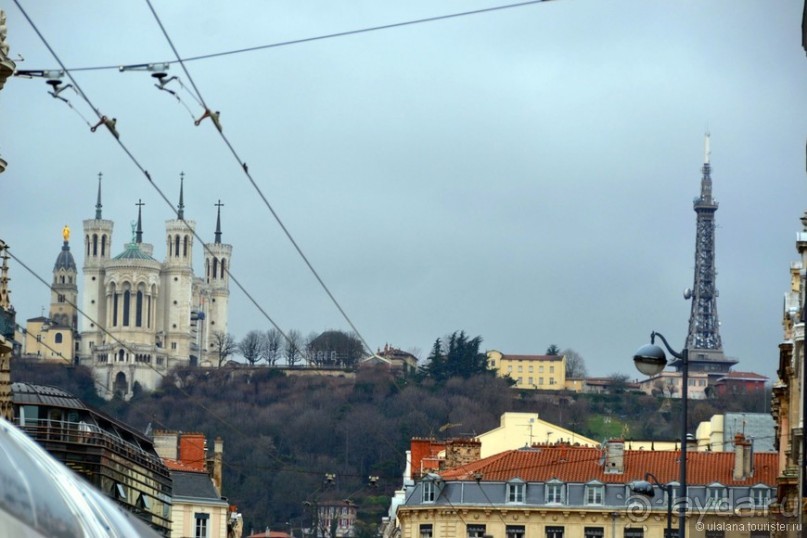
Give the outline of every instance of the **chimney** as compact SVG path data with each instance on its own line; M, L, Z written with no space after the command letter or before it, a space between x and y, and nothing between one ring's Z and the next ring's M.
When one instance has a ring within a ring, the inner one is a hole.
M206 443L204 434L200 433L185 433L180 436L179 443L179 460L186 465L200 470L204 470L206 465Z
M607 441L605 448L605 465L604 472L607 473L620 474L624 472L624 440L617 439Z
M455 439L448 441L445 450L446 457L445 468L449 469L461 466L479 460L481 456L481 442L475 439L469 439Z
M753 475L753 451L751 441L746 439L743 434L739 433L734 436L734 451L735 455L734 462L733 478L736 480L743 480Z
M167 459L178 460L178 436L177 432L162 430L155 430L153 437L153 441L155 450L162 459Z
M219 435L214 442L214 452L212 470L212 480L219 496L221 497L222 493L222 471L223 449L223 440Z

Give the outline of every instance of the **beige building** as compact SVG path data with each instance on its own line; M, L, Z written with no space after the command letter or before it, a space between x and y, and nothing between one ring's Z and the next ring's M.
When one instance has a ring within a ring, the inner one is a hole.
M657 375L639 381L639 387L641 391L649 395L680 399L682 391L682 373L675 371L664 371ZM688 372L688 399L707 399L707 394L706 390L709 385L709 374L706 372Z
M487 351L488 368L495 370L498 377L508 377L514 381L513 388L520 389L547 390L565 390L566 384L566 361L565 356L557 355L507 355L495 350Z
M540 419L537 413L522 413L508 412L501 415L499 427L479 435L476 439L481 443L481 457L483 458L509 450L532 446L537 443L563 443L595 447L600 445L600 443L569 430Z
M539 445L531 449L512 450L474 461L457 461L453 466L417 477L405 476L402 494L381 531L384 537L419 538L433 537L480 538L487 536L506 538L662 538L667 524L667 487L676 492L680 456L679 452L626 450L624 442L608 442L604 449L569 445ZM750 524L760 528L768 523L768 507L775 493L776 457L774 453L753 453L748 443L739 437L736 451L719 453L696 452L688 455L689 469L687 533L691 536L749 537ZM652 497L641 496L630 489L633 482L643 480L649 471L665 489L655 484ZM678 518L673 516L671 524L674 531L678 528Z
M776 509L782 510L778 520L792 522L793 518L788 519L788 514L796 514L796 522L802 525L807 522L807 512L805 508L806 486L803 470L805 458L805 423L803 413L805 394L803 388L805 381L805 321L807 317L807 279L804 272L807 267L807 211L801 219L803 230L797 234L796 249L801 259L790 265L790 289L785 293L783 313L783 340L779 346L779 366L777 371L778 379L773 388L772 414L776 424L776 440L779 474L777 479L778 489ZM778 534L780 536L801 536L795 532Z
M154 447L169 470L173 486L173 493L171 511L171 538L195 537L214 538L240 538L242 534L242 519L222 496L222 480L223 442L221 438L215 438L212 457L208 458L208 449L205 437L202 433L183 433L158 430L154 435Z
M76 335L71 328L57 324L53 319L45 317L38 317L27 320L26 326L22 333L22 357L71 363L76 355Z

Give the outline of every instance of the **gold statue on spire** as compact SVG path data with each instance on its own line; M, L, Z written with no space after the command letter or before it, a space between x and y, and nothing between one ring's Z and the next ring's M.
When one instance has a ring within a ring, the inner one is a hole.
M68 225L65 225L62 232L65 243L69 241L70 233L70 229Z

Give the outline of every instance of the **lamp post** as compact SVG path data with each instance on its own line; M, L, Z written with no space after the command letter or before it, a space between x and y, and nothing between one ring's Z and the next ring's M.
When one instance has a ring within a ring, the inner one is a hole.
M667 494L667 521L666 534L665 538L672 538L672 488L670 484L665 485L661 484L655 476L651 473L647 472L644 480L631 482L629 486L632 491L650 498L654 497L653 483L654 484ZM647 479L652 479L652 485Z
M658 336L670 354L681 361L682 382L681 397L682 403L680 461L680 490L679 513L679 527L678 534L679 538L686 538L687 484L686 478L687 430L688 388L688 351L685 347L681 352L677 352L672 349L663 335L654 331L651 335L651 343L643 346L634 354L633 360L638 370L645 375L650 376L659 374L667 364L666 354L662 348L654 344L655 337Z

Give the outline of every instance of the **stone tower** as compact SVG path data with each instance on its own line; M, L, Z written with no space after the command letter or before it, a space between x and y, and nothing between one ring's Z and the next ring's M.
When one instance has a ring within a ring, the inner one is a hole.
M165 338L164 344L171 354L186 358L190 356L192 340L191 328L192 292L193 281L192 254L195 225L194 221L184 219L184 174L181 174L181 180L177 219L166 220L166 258L162 265L161 277L162 283L161 287L165 292L162 297L162 304L158 316L158 325L163 327Z
M107 299L105 291L105 266L111 256L112 237L114 224L111 220L103 220L102 215L101 188L102 174L98 173L98 181L97 202L95 208L95 218L83 220L84 240L84 256L82 296L82 311L87 315L82 320L81 356L91 357L94 347L104 342L106 338L101 328L105 323L107 316Z
M221 242L221 209L223 205L219 199L217 205L217 220L213 243L206 243L205 248L205 278L210 290L209 319L208 325L209 333L207 339L208 344L212 333L219 332L227 334L228 330L229 274L232 249L232 245ZM217 361L219 357L212 357L212 360Z
M63 246L53 267L53 282L51 286L51 294L50 317L57 325L70 328L75 335L78 331L78 321L77 302L78 296L77 273L77 267L69 246L70 232L69 226L65 225L63 232Z

